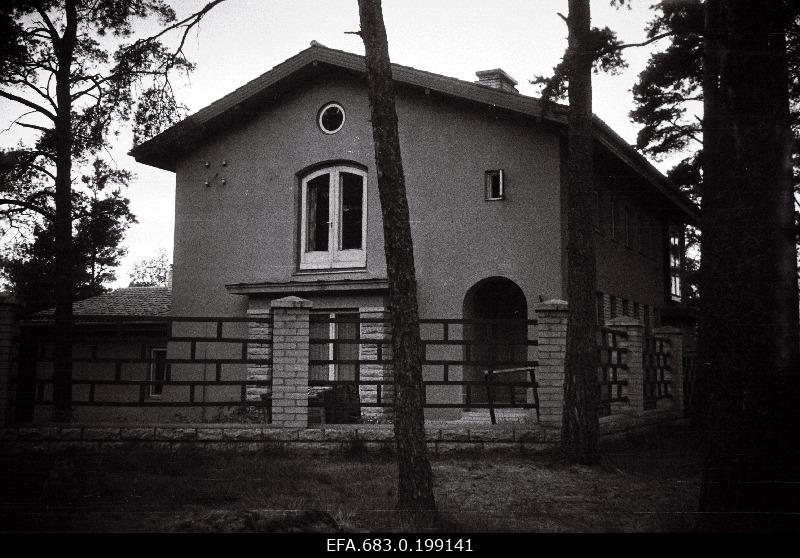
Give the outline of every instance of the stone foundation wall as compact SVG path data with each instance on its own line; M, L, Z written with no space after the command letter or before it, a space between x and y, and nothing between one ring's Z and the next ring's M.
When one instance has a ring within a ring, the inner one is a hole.
M396 449L392 425L340 425L315 428L281 428L249 424L169 424L129 426L91 424L55 426L0 428L0 454L19 453L57 453L71 451L98 453L121 451L166 451L183 450L255 452L292 454L297 453L326 454L364 452L379 454L393 454ZM467 427L428 423L426 430L428 448L434 455L456 452L499 452L511 454L541 453L552 450L560 439L560 429L531 425L479 425ZM605 437L641 430L678 420L674 413L665 411L649 411L639 417L617 415L601 419L601 432Z

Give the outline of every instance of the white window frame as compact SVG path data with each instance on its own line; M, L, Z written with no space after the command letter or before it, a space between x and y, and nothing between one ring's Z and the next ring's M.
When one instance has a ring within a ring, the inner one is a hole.
M301 181L300 240L300 257L299 270L318 269L366 268L367 198L367 173L360 168L344 165L338 165L319 169L303 177ZM346 250L340 249L342 230L341 208L342 188L341 173L345 172L361 176L363 182L362 195L362 208L361 233L362 245L360 249L352 249ZM329 174L329 211L328 222L329 230L328 251L307 251L308 239L308 182L324 174Z
M343 128L346 120L346 113L343 106L336 102L328 102L319 110L317 118L317 123L320 130L327 135L335 134ZM330 130L325 128L322 121L324 113L330 108L333 107L337 108L341 111L342 117L342 121L339 126L335 129Z
M485 171L485 199L488 201L496 201L503 200L505 197L504 181L505 183L504 170L502 169L494 169ZM499 179L499 196L492 196L492 180L496 175Z

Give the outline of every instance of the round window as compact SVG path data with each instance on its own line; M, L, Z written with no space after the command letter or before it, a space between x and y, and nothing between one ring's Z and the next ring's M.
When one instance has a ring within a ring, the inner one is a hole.
M332 134L338 132L342 127L345 121L345 113L343 107L337 103L327 103L320 111L318 117L318 124L321 130L327 134Z

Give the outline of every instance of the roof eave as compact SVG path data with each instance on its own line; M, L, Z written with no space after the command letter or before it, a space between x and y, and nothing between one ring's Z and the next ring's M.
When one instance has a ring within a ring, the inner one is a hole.
M656 168L642 155L632 147L601 119L595 117L595 136L598 141L628 166L637 173L676 206L685 215L687 224L699 227L701 220L700 209L674 184Z

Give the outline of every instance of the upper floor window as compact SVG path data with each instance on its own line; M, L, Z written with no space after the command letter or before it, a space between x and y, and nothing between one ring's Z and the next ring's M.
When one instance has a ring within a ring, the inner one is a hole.
M639 249L640 253L644 254L648 254L648 246L650 238L648 231L648 218L644 213L640 214L638 234L639 242Z
M318 170L306 176L301 183L300 269L365 267L366 263L365 239L366 235L366 174L362 169L346 166L335 166Z
M497 170L490 170L485 172L485 200L500 200L504 199L504 172L501 168Z
M669 228L669 252L670 286L670 296L673 301L680 301L682 297L682 287L681 283L682 277L684 244L683 243L683 232L681 227L672 224Z
M594 228L596 232L601 232L601 223L602 219L601 214L601 199L598 190L593 190L592 195L594 215Z
M623 217L624 221L623 224L624 230L623 230L625 246L632 247L632 239L631 218L631 214L630 210L627 206L623 208Z
M616 240L617 236L616 210L616 202L612 199L609 203L609 234L612 240Z

